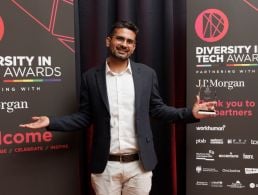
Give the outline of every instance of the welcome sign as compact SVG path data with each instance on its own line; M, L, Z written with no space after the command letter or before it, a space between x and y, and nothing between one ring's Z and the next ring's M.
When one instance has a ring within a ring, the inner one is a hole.
M34 130L18 128L19 124L31 121L31 117L41 115L54 116L69 114L76 110L76 80L74 18L74 0L35 0L31 1L25 0L0 1L0 116L1 120L0 127L0 160L1 174L0 178L1 188L1 194L28 194L69 195L80 194L79 153L79 143L78 134L72 133L49 132L44 129Z

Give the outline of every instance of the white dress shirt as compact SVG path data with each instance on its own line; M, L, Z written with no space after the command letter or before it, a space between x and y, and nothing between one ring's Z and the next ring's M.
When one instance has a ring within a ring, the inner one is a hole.
M111 133L110 154L128 154L137 152L138 148L136 139L135 126L135 93L131 66L129 59L127 69L120 73L115 73L111 71L107 63L106 64L106 79L108 99L110 111L111 119L110 118Z

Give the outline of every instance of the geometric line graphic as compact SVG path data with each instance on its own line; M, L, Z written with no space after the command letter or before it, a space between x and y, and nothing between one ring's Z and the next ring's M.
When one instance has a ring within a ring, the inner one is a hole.
M73 16L74 6L74 0L33 0L34 5L38 5L33 7L32 6L31 0L11 0L16 6L31 18L39 25L58 40L61 44L70 50L71 52L75 53L74 25L73 21L73 17L67 20L67 15ZM40 10L44 10L43 12L38 11Z
M216 37L221 34L224 28L224 23L223 19L217 14L215 13L207 13L203 15L204 27L203 25L204 29L203 28L204 35L205 37L212 38Z
M243 0L243 1L256 11L258 11L258 1L256 0Z

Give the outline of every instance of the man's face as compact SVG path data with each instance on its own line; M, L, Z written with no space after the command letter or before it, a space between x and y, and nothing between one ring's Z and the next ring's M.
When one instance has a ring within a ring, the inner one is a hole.
M114 57L121 60L127 60L133 53L135 49L136 45L136 35L133 31L126 28L117 28L112 36L106 38L106 45L109 49L111 53L112 57Z

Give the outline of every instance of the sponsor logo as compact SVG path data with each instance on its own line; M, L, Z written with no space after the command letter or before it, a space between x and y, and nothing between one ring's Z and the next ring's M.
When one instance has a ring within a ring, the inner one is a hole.
M238 169L222 169L222 172L225 173L239 173L242 171Z
M213 168L207 168L200 166L196 166L196 172L199 173L203 172L208 173L215 173L219 172L217 169Z
M254 160L254 155L252 154L247 154L243 153L243 159L250 160Z
M228 185L227 186L227 187L232 188L239 188L237 189L245 188L245 187L238 179L237 181L232 183Z
M2 40L4 33L4 23L2 18L0 15L0 42Z
M213 158L214 154L214 151L213 150L209 150L209 152L205 153L196 153L196 159L198 160L213 161L214 161L214 156Z
M196 83L196 87L200 88L201 87L212 87L221 88L225 88L229 90L232 90L236 88L241 88L245 87L245 81L231 80L233 81L221 81L217 79L214 80L210 79L199 79L197 85Z
M247 175L252 174L258 174L258 168L245 168L245 174L249 174Z
M215 188L219 187L219 188L223 187L223 182L221 181L211 181L210 184L211 187L215 187Z
M251 145L258 145L258 140L255 140L251 139Z
M250 183L249 186L251 188L255 188L255 184L254 183Z
M249 183L249 188L254 189L252 188L257 188L258 186L258 184L256 184L252 182L253 183Z
M206 139L202 138L204 139L196 139L196 144L205 144L206 143Z
M198 181L194 184L197 186L208 186L208 182L206 181Z
M226 125L222 125L224 126L196 126L196 130L199 131L224 131L226 127Z
M221 11L217 9L207 9L200 13L196 19L195 24L195 29L197 36L201 39L206 42L215 42L220 40L227 34L229 26L229 24L227 16Z
M7 112L8 113L12 113L17 110L22 110L27 109L29 108L28 103L27 101L11 101L9 102L0 102L0 110L3 110Z
M234 159L239 158L239 155L238 154L234 154L231 152L228 154L219 154L218 157L221 158L227 158Z
M210 139L210 144L223 144L224 143L223 139Z
M247 141L245 138L244 140L240 139L228 139L227 142L228 144L232 144L243 145L247 143Z
M201 166L197 166L196 168L196 172L199 173L203 172L202 171L202 167Z

